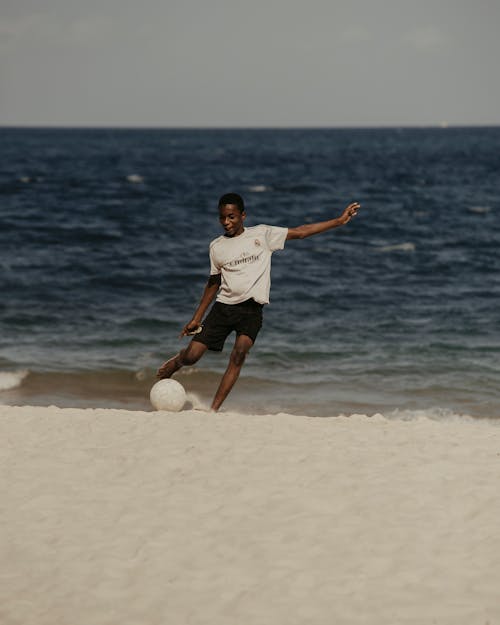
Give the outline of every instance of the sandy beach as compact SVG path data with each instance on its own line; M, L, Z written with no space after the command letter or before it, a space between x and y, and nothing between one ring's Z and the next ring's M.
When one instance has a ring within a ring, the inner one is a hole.
M0 621L3 625L199 625L407 624L492 625L500 622L500 428L494 421L465 419L435 421L424 418L407 421L364 416L312 418L285 415L249 416L225 412L215 415L193 410L177 413L0 406L2 462Z

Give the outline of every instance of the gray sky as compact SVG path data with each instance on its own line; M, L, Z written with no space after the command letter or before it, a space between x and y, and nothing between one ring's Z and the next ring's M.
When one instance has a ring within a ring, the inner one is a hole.
M217 126L351 126L463 124L500 124L500 0L29 0L0 0L0 125Z

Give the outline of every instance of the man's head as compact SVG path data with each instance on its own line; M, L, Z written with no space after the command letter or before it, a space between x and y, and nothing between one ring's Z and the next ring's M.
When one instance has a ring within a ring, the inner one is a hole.
M245 213L245 208L243 198L239 194L235 193L227 193L220 197L218 205L219 209L223 206L231 204L237 206L241 213Z
M222 196L219 200L218 206L219 212L219 220L225 231L225 236L230 237L238 236L240 234L244 231L244 227L243 223L246 217L244 202L241 196L235 193L229 193Z

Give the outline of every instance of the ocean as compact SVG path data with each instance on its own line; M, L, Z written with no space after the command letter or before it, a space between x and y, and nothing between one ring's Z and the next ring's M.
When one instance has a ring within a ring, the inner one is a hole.
M348 225L305 240L289 241L284 250L273 254L271 302L264 310L264 327L224 408L245 414L288 413L322 417L382 413L388 417L449 419L461 415L500 419L500 127L442 128L314 129L72 129L0 128L0 403L151 410L149 391L158 365L188 343L178 335L195 310L209 273L208 242L220 234L216 201L225 192L239 192L247 205L247 226L262 223L291 227L337 216L348 203L359 200L362 209ZM231 337L222 354L208 353L195 367L181 371L176 377L187 389L190 406L208 407L230 353Z

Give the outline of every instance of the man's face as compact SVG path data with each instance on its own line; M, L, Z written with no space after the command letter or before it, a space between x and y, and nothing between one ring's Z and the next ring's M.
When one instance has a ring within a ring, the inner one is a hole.
M225 232L225 236L232 237L240 235L244 230L244 221L246 217L245 212L241 213L237 205L233 204L226 204L219 208L219 220Z

